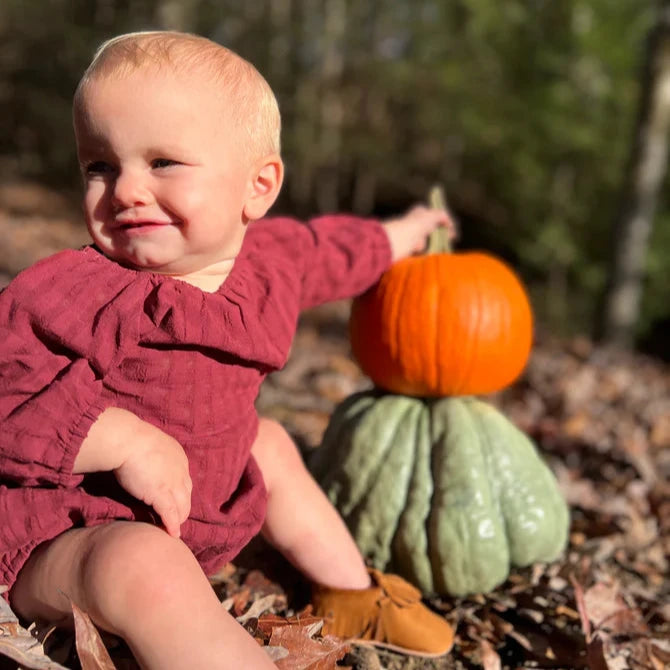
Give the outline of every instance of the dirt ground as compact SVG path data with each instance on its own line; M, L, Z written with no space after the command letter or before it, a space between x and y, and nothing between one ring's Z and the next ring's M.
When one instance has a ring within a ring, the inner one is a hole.
M429 598L426 602L456 626L456 642L451 654L439 660L427 660L355 646L345 653L343 644L318 666L304 656L302 665L279 661L279 667L329 668L338 663L359 670L502 668L584 668L602 670L670 668L670 368L658 360L600 349L587 339L557 340L540 330L527 371L513 387L489 399L533 439L555 474L572 511L569 545L559 561L511 571L509 579L491 593L463 599ZM348 303L340 302L304 314L287 367L266 380L258 402L259 412L278 419L287 427L305 453L317 448L333 407L345 397L370 385L351 359L346 333ZM36 185L0 186L0 286L36 259L62 248L86 243L86 235L68 201ZM287 621L308 602L307 586L277 554L257 541L212 581L217 593L234 614L243 618L258 601L256 616L247 616L244 625L260 639L272 628L271 621ZM79 663L72 638L52 631L45 645L54 665L32 653L18 657L12 644L23 635L8 613L0 610L0 668L113 667ZM105 638L117 668L134 668L126 649L115 639Z

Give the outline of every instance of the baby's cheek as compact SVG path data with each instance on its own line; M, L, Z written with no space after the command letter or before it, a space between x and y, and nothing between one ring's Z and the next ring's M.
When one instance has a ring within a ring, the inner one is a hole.
M104 183L100 182L92 182L87 185L83 202L84 209L87 219L94 220L106 217L109 209L109 200L106 196L106 189Z

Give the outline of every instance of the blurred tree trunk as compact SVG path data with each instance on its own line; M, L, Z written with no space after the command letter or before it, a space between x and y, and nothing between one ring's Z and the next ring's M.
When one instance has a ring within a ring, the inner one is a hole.
M372 213L375 204L378 179L378 172L376 168L376 156L367 151L362 156L357 150L353 168L353 178L351 200L353 211L359 214L368 215ZM385 102L383 92L380 88L377 81L372 82L368 73L366 83L361 88L358 103L357 117L363 120L364 131L374 138L377 131L377 126L383 125L385 118ZM381 39L380 34L380 15L384 8L384 3L361 4L357 9L363 14L358 17L357 24L364 33L368 45L367 58L377 59L378 44ZM389 134L391 129L386 129Z
M155 19L159 28L163 30L167 30L188 31L193 30L193 20L198 0L160 0L157 5L155 11Z
M322 14L320 4L302 1L298 3L296 20L293 58L294 62L294 85L292 126L285 135L290 135L294 144L290 147L291 159L287 167L287 183L289 187L292 206L297 215L303 216L309 212L318 161L314 148L317 142L318 130L315 111L319 105L319 82L315 64L311 61L317 61L318 57L315 35L320 35L322 31Z
M320 167L325 173L316 183L316 202L321 211L336 211L339 207L339 180L343 138L344 103L341 91L341 87L345 63L345 41L347 26L347 11L346 0L330 0L325 4L324 29L321 36L323 52L320 79L324 88L321 98L320 113L320 134L318 146L321 159Z
M276 86L284 86L290 75L291 63L290 59L291 47L291 34L292 0L270 0L269 7L270 27L268 41L268 79L272 82L276 82Z
M633 343L636 324L639 316L645 263L651 230L659 192L666 171L670 122L670 0L661 0L656 21L648 36L641 86L641 97L635 136L623 189L623 202L614 227L613 251L601 318L597 332L605 343L629 349Z
M347 27L347 0L329 0L326 4L303 1L298 6L297 18L300 34L293 42L296 48L302 47L302 53L296 65L291 135L294 142L290 148L292 160L288 167L290 195L294 211L301 215L309 211L315 201L319 211L336 211L339 206L340 174L343 146L344 103L341 91L345 62L345 42ZM286 12L274 12L273 19L284 16Z

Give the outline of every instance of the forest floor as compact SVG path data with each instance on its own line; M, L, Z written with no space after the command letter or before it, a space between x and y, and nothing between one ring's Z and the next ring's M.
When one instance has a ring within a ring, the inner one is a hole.
M539 331L528 368L521 379L505 392L486 398L533 439L556 476L572 512L568 549L557 562L512 570L508 580L489 594L466 598L429 597L426 602L456 627L454 650L444 658L427 660L321 638L318 621L307 613L308 586L279 555L258 540L211 580L223 603L261 643L273 647L279 668L378 670L426 670L526 668L609 670L670 669L670 366L647 357L604 350L583 337L562 341ZM370 385L351 359L346 333L347 302L339 302L303 314L287 367L266 379L258 403L258 411L283 423L305 453L317 448L334 406L347 396ZM25 266L58 249L86 243L86 234L65 200L37 186L0 187L0 286ZM20 627L0 597L0 670L23 668L136 668L126 648L115 638L104 636L106 652L85 614L76 611L77 635ZM114 665L105 659L108 650Z

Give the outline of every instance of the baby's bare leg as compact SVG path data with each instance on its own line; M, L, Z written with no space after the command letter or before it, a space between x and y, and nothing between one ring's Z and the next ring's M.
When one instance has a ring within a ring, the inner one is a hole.
M10 593L10 600L17 613L29 620L44 619L64 624L70 617L70 603L65 594L88 613L97 625L124 638L142 667L155 670L267 668L275 667L261 648L222 607L196 560L184 543L156 527L138 522L116 522L103 526L71 530L39 548L26 563Z
M278 423L267 419L261 419L258 436L252 448L252 452L262 472L268 493L267 512L262 534L297 568L312 581L331 587L351 589L366 588L371 584L362 556L341 517L305 467L298 449L289 435Z

